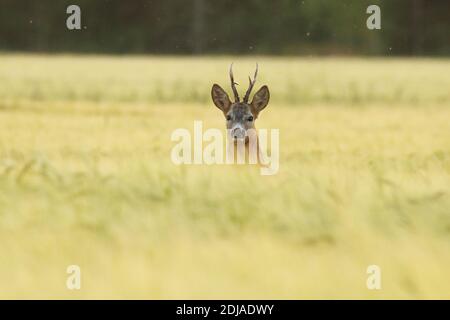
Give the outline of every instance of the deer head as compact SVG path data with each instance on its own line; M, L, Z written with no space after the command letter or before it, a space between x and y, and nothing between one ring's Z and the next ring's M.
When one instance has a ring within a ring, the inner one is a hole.
M251 102L249 104L249 98L254 85L255 84L258 71L258 66L256 63L256 68L253 79L249 78L249 86L242 102L241 102L237 91L232 68L234 64L231 64L229 73L231 82L231 86L234 96L234 103L230 100L228 95L218 84L214 84L211 91L212 99L216 107L218 107L223 113L226 119L226 126L230 134L232 139L237 140L245 139L247 130L251 129L255 129L255 121L258 117L259 113L267 106L270 96L268 88L266 85L262 86L255 94Z

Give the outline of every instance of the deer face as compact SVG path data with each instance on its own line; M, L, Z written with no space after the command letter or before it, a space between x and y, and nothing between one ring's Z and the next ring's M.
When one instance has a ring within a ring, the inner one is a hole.
M226 121L226 126L232 139L237 140L241 140L245 139L247 130L255 128L255 123L260 111L266 107L269 101L270 96L268 88L266 85L262 86L256 93L250 103L248 102L251 91L255 83L258 70L258 66L257 65L253 80L249 78L249 87L244 97L242 102L241 102L236 88L231 65L230 72L231 86L234 94L235 102L231 102L228 95L219 85L215 84L212 87L211 95L214 103L224 114Z

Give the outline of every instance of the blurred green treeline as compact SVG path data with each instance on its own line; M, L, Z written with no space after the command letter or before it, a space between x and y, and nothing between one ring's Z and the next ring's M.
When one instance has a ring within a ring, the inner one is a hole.
M260 0L235 1L231 0L134 0L130 1L118 0L0 0L0 50L7 51L62 52L117 53L193 54L356 54L383 55L449 55L450 1L446 0ZM79 5L82 13L82 30L68 30L66 26L66 7L71 4ZM367 30L366 23L368 16L366 8L373 3L381 7L381 30Z

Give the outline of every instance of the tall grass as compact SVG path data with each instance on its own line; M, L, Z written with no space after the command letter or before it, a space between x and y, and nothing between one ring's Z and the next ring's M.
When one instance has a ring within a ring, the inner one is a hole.
M0 101L14 102L18 99L36 101L75 101L135 103L209 103L211 82L217 82L224 86L229 84L228 68L231 61L235 61L235 73L243 91L247 83L247 75L252 74L256 62L260 62L260 74L257 82L268 84L271 90L274 103L291 104L295 105L329 103L341 103L352 105L368 104L372 103L421 105L448 102L450 81L447 75L449 67L448 60L404 59L306 58L302 59L290 58L248 57L244 58L230 57L219 58L197 57L186 58L168 57L91 57L80 59L75 56L38 56L2 55L0 60L1 74Z
M249 58L201 58L36 56L2 55L0 62L0 296L4 298L308 298L449 298L450 290L450 156L449 105L450 63L446 60L278 59L265 57ZM260 84L268 83L273 98L258 120L258 128L280 128L280 172L274 176L260 176L258 168L251 166L175 166L170 160L170 132L179 127L192 128L194 120L203 120L206 127L223 127L223 117L209 100L210 85L215 81L228 88L227 67L232 59L241 89L256 60L260 63ZM72 292L66 288L66 267L72 264L80 265L82 273L82 290ZM377 264L382 269L382 290L371 291L366 288L367 266Z

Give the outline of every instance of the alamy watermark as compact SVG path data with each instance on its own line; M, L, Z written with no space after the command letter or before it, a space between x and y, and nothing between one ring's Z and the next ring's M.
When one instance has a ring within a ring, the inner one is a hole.
M81 30L81 10L79 6L77 5L69 5L66 10L66 13L70 15L66 18L66 27L70 30Z
M370 290L380 290L381 288L381 268L377 265L369 265L366 271L369 276L368 277L366 283L367 288Z
M381 29L381 10L379 6L377 5L371 5L367 7L366 12L366 13L371 15L366 19L366 25L369 30L372 30L377 29L377 30Z
M77 265L69 265L66 270L67 274L69 274L66 281L66 285L67 289L72 290L80 290L81 288L81 268Z
M171 135L171 141L178 143L173 146L171 153L171 159L173 163L177 165L186 164L205 164L209 165L216 164L260 164L260 175L273 175L277 173L279 169L279 129L270 129L270 155L269 152L269 130L265 129L249 129L245 131L245 135L239 139L235 139L232 135L232 130L220 130L216 128L209 128L203 132L203 125L202 121L194 121L193 132L185 128L179 128L173 131Z

